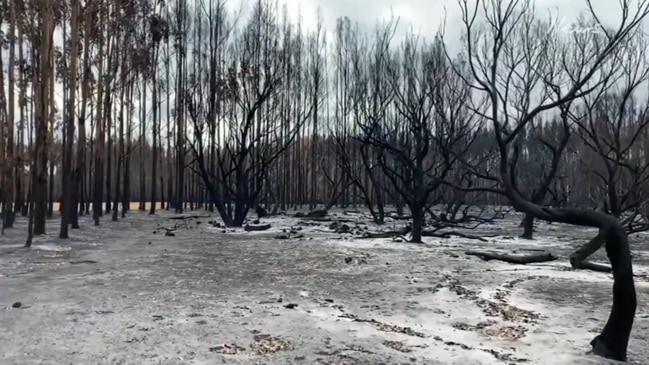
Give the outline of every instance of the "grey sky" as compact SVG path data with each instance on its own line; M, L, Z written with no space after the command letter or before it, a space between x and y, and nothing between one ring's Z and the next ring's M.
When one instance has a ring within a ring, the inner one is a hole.
M366 30L372 30L379 19L389 19L391 12L400 18L399 36L405 34L410 28L428 39L432 39L446 18L445 30L448 40L457 40L462 28L460 8L457 0L403 0L399 1L391 0L286 0L279 2L286 4L291 15L295 20L301 14L304 25L308 28L315 28L317 8L321 9L324 19L324 25L330 31L334 29L336 18L346 16ZM539 17L547 17L551 12L556 18L564 19L564 23L568 25L575 21L581 12L587 11L586 0L537 0L533 1L536 12ZM619 24L621 13L619 1L609 0L592 0L591 3L602 20L613 25ZM234 9L243 6L249 9L255 0L228 0L229 8ZM469 0L469 4L475 4L477 0Z

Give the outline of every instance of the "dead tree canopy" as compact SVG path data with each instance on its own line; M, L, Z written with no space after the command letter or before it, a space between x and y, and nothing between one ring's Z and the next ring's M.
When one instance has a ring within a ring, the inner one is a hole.
M394 190L410 209L412 217L412 242L421 242L425 212L433 203L432 194L443 185L444 180L457 164L458 157L463 156L473 142L474 130L479 125L468 107L470 88L463 81L467 74L456 74L451 70L461 67L459 60L445 60L442 41L438 38L431 44L422 43L412 34L405 41L400 52L391 51L386 48L378 66L372 67L372 72L383 72L392 101L368 118L363 118L358 124L362 132L358 138L363 144L371 146L377 155L376 162ZM369 89L368 94L381 90Z
M620 219L630 233L642 231L649 229L648 205L649 199L649 160L640 151L647 142L647 132L649 124L649 100L640 98L637 91L649 81L649 68L647 64L646 41L644 37L636 36L631 41L624 53L626 57L617 63L624 70L617 79L607 90L581 97L582 107L571 114L580 138L579 159L592 183L589 194L596 204L601 202L601 210Z
M212 68L211 78L203 79L196 78L192 86L195 92L186 94L186 103L194 134L193 139L188 140L196 165L192 169L201 179L214 205L227 226L241 226L250 210L256 206L268 178L267 174L271 166L295 140L300 129L311 114L312 106L308 104L304 105L291 121L284 121L278 103L286 88L291 87L288 76L284 71L288 66L300 72L301 63L294 63L282 47L282 42L294 42L295 35L281 33L280 25L273 15L271 7L262 3L256 3L255 14L238 37L231 37L225 62L228 66L224 73L220 70L221 64L213 63L205 66ZM221 121L228 131L220 141L212 141L213 146L204 146L205 131L218 129L216 115L219 110L224 116ZM211 153L217 169L211 168L207 157ZM222 100L216 104L217 96ZM263 29L263 37L258 33ZM199 90L208 90L204 94Z

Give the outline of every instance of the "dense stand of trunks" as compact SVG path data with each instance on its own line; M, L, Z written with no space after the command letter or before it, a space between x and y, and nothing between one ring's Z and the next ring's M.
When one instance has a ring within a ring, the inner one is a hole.
M114 220L125 217L134 201L141 211L203 209L218 212L227 226L242 226L250 211L270 213L304 206L321 213L336 205L368 207L375 222L383 224L387 206L393 204L401 217L409 213L411 242L420 242L425 235L449 235L424 229L428 219L441 226L477 219L461 207L507 203L525 214L522 237L533 238L534 219L599 228L600 235L570 257L573 267L607 271L586 258L604 244L615 280L611 318L592 344L596 354L624 360L636 304L627 234L649 228L649 159L645 158L649 139L649 101L635 92L649 81L644 33L636 31L649 12L649 3L643 1L632 11L624 11L625 21L616 30L603 26L594 14L589 20L601 31L560 38L550 33L527 2L494 1L483 15L479 3L459 2L465 33L461 55L450 55L442 32L428 43L411 33L397 43L397 21L384 22L367 35L347 17L337 19L335 30L326 30L319 15L315 29L308 30L271 2L258 0L241 23L222 0L71 1L67 2L37 1L10 1L1 3L0 26L7 30L0 59L0 175L2 232L14 225L16 216L28 216L28 247L34 235L44 234L58 202L61 206L60 238L68 238L70 228L79 228L79 215L91 214L96 226L108 212ZM544 99L536 100L529 85L540 85ZM62 106L54 89L59 83L63 86ZM55 28L63 33L63 42L54 41ZM487 18L486 27L476 27L476 18ZM491 44L491 55L480 53L486 44ZM444 212L432 209L441 204Z

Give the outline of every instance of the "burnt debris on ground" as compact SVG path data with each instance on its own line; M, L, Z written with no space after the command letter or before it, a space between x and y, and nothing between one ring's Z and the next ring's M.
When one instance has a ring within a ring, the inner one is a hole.
M332 211L319 216L280 214L252 219L242 228L225 227L215 216L132 215L130 219L105 226L83 228L66 243L51 236L38 237L29 251L12 241L11 232L0 240L0 307L0 326L5 329L0 363L24 363L34 359L53 364L137 363L144 364L210 363L253 364L261 361L268 364L463 364L546 364L548 349L552 349L553 363L606 364L602 359L585 353L591 338L603 327L610 301L612 280L610 273L573 269L569 256L593 231L540 223L533 241L519 239L517 218L486 223L475 229L449 227L462 234L426 236L423 244L409 244L407 227L401 219L390 219L381 227L363 213ZM644 345L649 339L649 316L645 307L639 306L628 357L631 363L649 363L649 353ZM632 244L639 304L649 300L649 253L646 246ZM468 239L464 235L478 236L483 240ZM593 260L604 260L599 251Z

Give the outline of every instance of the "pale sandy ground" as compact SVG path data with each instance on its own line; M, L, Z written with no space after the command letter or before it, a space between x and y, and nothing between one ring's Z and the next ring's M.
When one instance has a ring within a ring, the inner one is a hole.
M427 238L424 246L386 239L364 240L333 232L323 225L305 225L296 218L279 217L267 220L274 225L271 231L250 233L211 227L208 218L179 221L169 220L170 212L153 217L135 212L119 222L106 221L94 228L84 216L82 230L74 231L72 241L56 240L58 220L49 222L51 235L37 238L33 250L24 251L24 221L0 239L0 364L387 364L611 364L587 353L588 343L604 325L611 303L611 275L569 270L566 255L591 235L592 231L557 225L541 225L536 241L523 241L513 237L520 232L514 219L479 228L484 234L501 234L486 243L473 240ZM556 262L524 266L482 260L464 255L465 248L509 249L546 248L562 258ZM646 278L637 278L638 310L630 347L630 363L649 364L649 285ZM649 236L633 237L635 273L649 274ZM290 227L300 227L304 238L277 240L272 237ZM254 344L266 335L266 349L281 350L270 354L257 354ZM173 237L165 236L159 226L170 228L178 226ZM339 213L339 217L360 222L360 215ZM237 349L235 355L222 354L225 343ZM22 302L19 309L10 308L14 302Z

